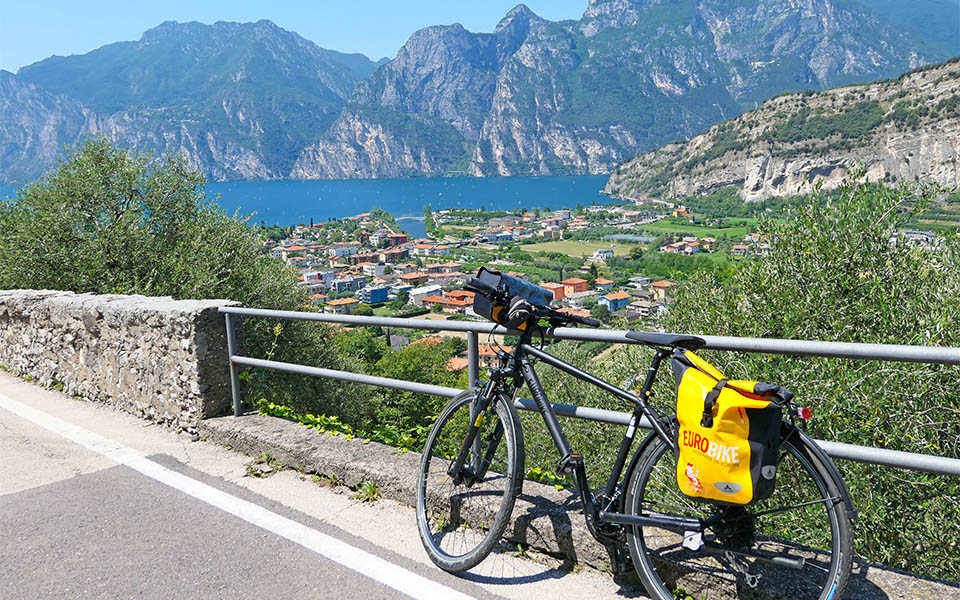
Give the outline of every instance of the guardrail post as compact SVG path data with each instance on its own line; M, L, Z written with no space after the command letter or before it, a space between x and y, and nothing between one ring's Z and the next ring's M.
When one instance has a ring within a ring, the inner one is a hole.
M237 354L236 328L241 317L237 317L236 323L233 319L233 314L225 313L225 322L227 338L227 344L228 358L230 366L231 384L231 388L233 404L234 416L240 416L241 412L241 405L240 386L238 368L233 359Z
M479 384L479 364L478 335L476 332L467 332L467 339L468 379L471 386L475 386Z

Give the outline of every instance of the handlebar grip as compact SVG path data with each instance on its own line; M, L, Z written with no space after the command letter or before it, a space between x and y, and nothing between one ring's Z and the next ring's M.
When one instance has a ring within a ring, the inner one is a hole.
M592 327L599 327L603 324L599 320L592 318L579 318L580 322L587 326Z

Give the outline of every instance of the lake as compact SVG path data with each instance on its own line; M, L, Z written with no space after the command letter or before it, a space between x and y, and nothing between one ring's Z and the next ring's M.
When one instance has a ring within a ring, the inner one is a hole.
M587 205L609 201L600 191L609 176L603 175L578 176L504 177L481 178L465 177L351 180L211 182L206 185L206 197L217 202L229 213L238 212L242 215L253 215L250 222L282 225L305 224L350 216L376 208L385 210L397 218L397 224L414 237L424 237L423 207L429 203L433 209L448 208L480 208L491 210L574 207L578 204ZM14 195L15 187L1 186L0 198Z

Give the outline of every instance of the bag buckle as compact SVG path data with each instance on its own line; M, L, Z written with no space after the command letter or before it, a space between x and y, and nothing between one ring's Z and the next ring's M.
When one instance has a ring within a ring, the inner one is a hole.
M713 427L713 417L712 413L718 398L723 388L727 383L728 379L721 379L708 393L705 397L704 406L701 422L701 427L709 429Z

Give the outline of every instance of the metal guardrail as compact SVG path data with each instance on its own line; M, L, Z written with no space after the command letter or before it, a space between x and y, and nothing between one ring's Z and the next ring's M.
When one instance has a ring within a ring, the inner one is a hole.
M433 331L457 331L467 333L468 375L470 382L479 381L478 334L520 334L502 327L478 322L440 321L253 309L238 307L222 307L218 310L225 315L234 409L234 415L241 415L239 375L238 365L278 370L452 398L463 390L447 387L241 356L237 354L236 317L246 316ZM715 350L870 360L960 365L960 348L873 344L717 336L702 336L706 341L706 348ZM823 440L815 440L831 457L878 465L960 477L960 459L862 446ZM625 337L628 331L562 328L547 330L545 338L632 344L638 343ZM553 404L558 416L587 419L617 425L628 425L630 413L561 404ZM515 403L518 409L537 411L533 400L519 399ZM644 419L639 426L650 428Z

